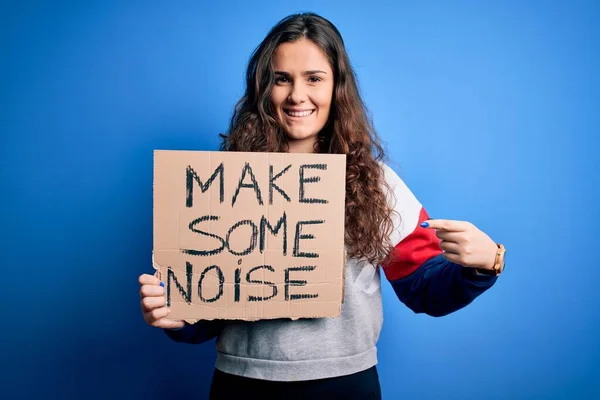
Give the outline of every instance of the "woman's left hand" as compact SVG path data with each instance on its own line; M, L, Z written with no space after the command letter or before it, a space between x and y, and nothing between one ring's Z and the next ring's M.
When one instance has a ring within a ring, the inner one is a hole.
M444 252L443 255L448 260L466 267L491 270L493 268L498 247L496 243L486 234L470 222L438 219L424 221L421 226L428 229L436 229L436 235L441 241L440 246Z

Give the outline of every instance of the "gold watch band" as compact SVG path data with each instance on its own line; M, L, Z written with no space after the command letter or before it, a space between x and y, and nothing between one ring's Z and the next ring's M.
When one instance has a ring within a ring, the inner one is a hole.
M506 250L503 244L497 244L498 248L495 258L495 262L491 270L483 269L475 269L476 275L488 275L497 276L501 274L504 268L504 257Z

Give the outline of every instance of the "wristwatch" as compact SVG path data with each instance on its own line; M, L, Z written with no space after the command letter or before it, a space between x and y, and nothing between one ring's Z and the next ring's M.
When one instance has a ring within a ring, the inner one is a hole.
M505 264L505 254L506 250L503 244L497 244L498 248L496 254L494 266L491 270L485 269L475 269L475 272L478 274L498 276L503 271Z

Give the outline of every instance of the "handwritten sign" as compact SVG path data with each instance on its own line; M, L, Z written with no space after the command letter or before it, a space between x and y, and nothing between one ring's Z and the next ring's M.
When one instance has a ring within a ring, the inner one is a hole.
M240 319L244 320L339 316L343 293L344 243L345 155L182 151L156 150L154 154L154 266L166 289L166 301L171 310L169 318L191 322L201 319Z

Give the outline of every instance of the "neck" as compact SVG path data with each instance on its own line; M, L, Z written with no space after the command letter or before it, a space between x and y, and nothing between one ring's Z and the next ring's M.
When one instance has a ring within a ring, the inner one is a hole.
M315 153L316 136L300 140L288 140L288 153Z

